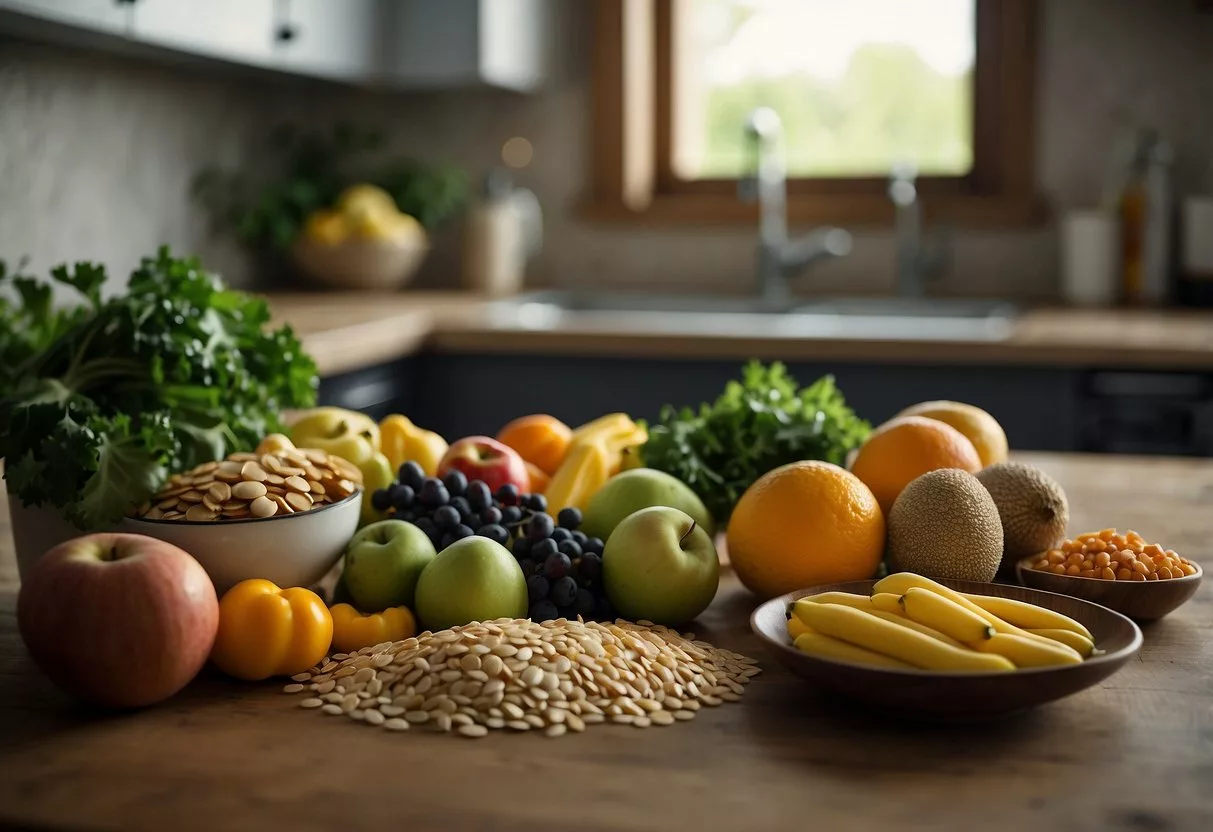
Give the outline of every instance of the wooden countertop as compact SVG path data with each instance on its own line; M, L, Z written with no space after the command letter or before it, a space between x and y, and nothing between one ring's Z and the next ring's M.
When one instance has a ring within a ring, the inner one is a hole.
M1213 822L1213 587L1206 583L1191 602L1146 630L1141 658L1093 689L1013 718L987 724L939 727L906 724L825 701L767 656L748 629L747 618L756 601L730 576L695 630L701 637L760 659L763 669L739 704L704 710L696 720L664 728L598 727L559 739L499 734L475 742L417 731L397 735L301 711L275 684L243 685L208 675L156 709L120 716L100 716L74 708L32 667L15 632L11 537L0 528L0 651L0 827L99 829L351 829L668 830L672 828L751 830L1059 830L1155 830L1208 832ZM1213 465L1211 461L1023 455L1052 473L1070 493L1074 528L1131 527L1207 565L1213 564Z
M292 323L325 376L385 363L427 349L460 353L516 353L653 358L745 359L901 363L1027 365L1053 367L1133 367L1213 369L1213 312L1184 311L1035 309L1023 311L1004 340L815 337L789 336L758 323L713 331L690 331L672 324L668 316L615 313L566 313L554 322L524 323L515 316L496 313L484 299L457 293L400 293L392 294L280 294L268 296L276 321Z

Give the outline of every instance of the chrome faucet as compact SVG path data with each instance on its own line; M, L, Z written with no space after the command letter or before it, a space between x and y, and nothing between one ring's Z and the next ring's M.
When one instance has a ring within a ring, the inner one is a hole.
M925 284L941 275L946 261L946 240L941 233L930 243L924 243L923 236L921 207L917 190L917 170L914 164L903 161L893 164L889 181L888 194L895 207L896 263L896 281L898 294L903 297L922 297L925 293Z
M794 240L788 240L786 209L786 166L782 144L782 125L778 114L770 108L761 107L751 113L745 124L746 137L755 154L754 174L741 180L739 184L739 196L747 202L758 201L759 207L758 282L762 302L769 307L785 309L791 304L787 280L820 260L845 256L851 252L852 236L842 228L822 227Z

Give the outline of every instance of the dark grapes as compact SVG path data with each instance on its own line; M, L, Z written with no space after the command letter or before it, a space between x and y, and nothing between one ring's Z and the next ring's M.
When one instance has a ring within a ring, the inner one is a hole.
M550 537L558 543L572 539L571 534L568 529L557 527L553 531Z
M583 550L587 552L592 552L599 555L603 553L605 544L600 538L594 537L590 537L583 545Z
M562 553L558 552L545 559L543 567L544 573L548 578L555 580L559 579L567 575L572 570L572 563L568 556Z
M438 532L437 526L434 523L430 518L423 517L416 520L415 525L429 537L433 539Z
M586 552L580 559L578 565L578 570L580 575L584 580L592 582L599 580L601 576L602 562L599 554L591 552Z
M449 493L441 481L435 478L427 478L423 483L419 492L418 497L421 504L429 508L436 508L447 505L449 498Z
M591 617L596 607L596 600L593 594L587 589L583 588L579 588L576 595L576 599L574 603L576 614L580 615L585 618Z
M460 496L452 496L449 505L457 510L463 518L475 516L466 497Z
M574 540L566 540L558 544L559 551L565 554L572 559L580 558L582 555L582 549Z
M613 606L607 597L604 595L596 599L594 617L601 620L609 621L616 619L616 612Z
M515 538L512 544L512 551L516 558L522 558L533 554L532 542L525 538Z
M550 584L546 577L536 574L532 574L527 580L528 596L532 604L536 602L544 599L548 596L550 588Z
M495 507L489 507L479 511L479 518L484 525L499 524L503 523L503 514L501 510ZM476 507L473 503L473 509Z
M517 561L524 575L529 576L536 573L538 571L539 565L533 560L529 558L523 558Z
M387 489L377 489L371 496L371 503L373 508L378 512L383 512L392 506L392 493Z
M522 543L524 539L528 545L531 556L537 560L545 560L552 555L556 554L558 550L558 546L555 541L549 538L533 542L525 538L517 542Z
M518 524L522 519L522 510L516 506L507 506L501 510L503 517L503 522L509 525Z
M522 502L525 507L535 512L545 512L547 508L546 498L541 494L530 494L525 496Z
M557 519L560 527L571 531L577 529L583 521L583 517L581 511L575 507L565 507L558 512Z
M408 461L401 465L398 474L398 478L399 482L416 490L421 488L426 477L425 473L421 466L415 461Z
M509 538L509 533L504 527L494 524L489 524L481 527L477 530L476 534L490 539L504 546L508 544Z
M492 507L492 496L491 491L487 485L482 480L474 480L467 487L466 495L473 510L478 512L482 512Z
M450 534L454 540L460 539L473 536L475 533L471 527L463 524L458 524L450 533Z
M531 605L528 615L530 619L539 622L555 619L559 616L559 612L554 604L547 600L541 600Z
M571 537L575 541L584 548L589 538L583 531L573 531Z
M402 485L398 484L393 486L390 492L392 506L399 511L403 511L409 508L413 505L415 497L415 492L413 488L407 485Z
M443 478L443 483L452 497L463 496L466 492L468 485L468 481L465 475L461 472L457 470L451 470Z
M578 588L575 581L572 577L566 576L552 582L548 598L559 607L566 607L573 603L577 598Z
M461 524L461 518L459 512L453 507L448 504L437 509L432 515L435 523L438 527L447 530L452 529Z
M496 494L496 500L504 506L516 506L519 501L519 490L517 486L511 483L506 483L499 488Z
M554 523L551 517L545 513L537 513L532 515L527 524L526 533L527 537L533 541L549 538L553 531L554 527Z

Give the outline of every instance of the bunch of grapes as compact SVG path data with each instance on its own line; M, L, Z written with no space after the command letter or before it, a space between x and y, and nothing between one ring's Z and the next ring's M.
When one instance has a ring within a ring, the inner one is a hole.
M577 508L563 508L555 519L548 513L544 495L522 493L512 484L505 484L494 495L485 482L478 480L469 481L461 472L451 471L442 478L428 477L416 462L405 462L398 471L398 482L371 494L372 505L378 512L412 523L425 532L439 552L459 539L475 535L486 537L510 549L527 579L530 619L540 622L560 617L610 620L616 616L601 583L603 540L586 536L579 528L583 518Z

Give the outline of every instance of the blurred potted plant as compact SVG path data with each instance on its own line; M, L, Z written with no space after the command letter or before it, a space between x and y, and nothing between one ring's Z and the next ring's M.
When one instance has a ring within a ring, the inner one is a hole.
M462 208L469 192L465 173L459 168L404 159L382 159L383 135L341 123L328 132L303 131L288 125L277 128L270 136L270 149L278 165L268 177L209 169L196 176L192 191L219 226L228 228L243 244L276 259L285 257L312 280L338 288L394 289L404 285L414 275L429 249L428 234Z

